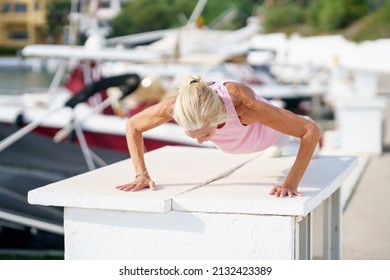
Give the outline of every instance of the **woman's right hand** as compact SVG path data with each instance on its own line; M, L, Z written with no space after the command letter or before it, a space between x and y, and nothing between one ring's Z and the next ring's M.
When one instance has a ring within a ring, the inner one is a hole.
M115 187L119 190L124 191L130 191L135 192L133 191L138 191L144 188L148 188L148 187L152 190L156 190L155 183L153 180L151 180L149 176L140 176L137 178L132 182L127 184L122 185Z

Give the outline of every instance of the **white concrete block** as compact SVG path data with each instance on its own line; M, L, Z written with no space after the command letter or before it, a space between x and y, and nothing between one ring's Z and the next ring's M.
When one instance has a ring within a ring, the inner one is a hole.
M190 213L172 211L166 214L138 213L123 211L98 210L71 208L67 208L65 212L65 259L110 260L130 259L137 260L170 260L174 259L185 260L191 259L195 260L214 259L218 260L231 259L266 259L285 260L294 258L294 217L261 216L257 215Z
M369 98L375 97L378 93L378 77L376 73L370 72L356 72L354 78L354 94L360 97L371 97Z
M375 98L357 98L341 100L336 103L336 121L338 125L339 133L340 149L345 152L356 153L379 154L382 152L383 132L383 113L386 103L386 98L377 97Z
M270 188L284 179L295 160L295 156L287 156L279 158L267 158L260 154L242 155L230 155L214 149L175 147L167 147L145 154L150 172L157 183L157 191L147 189L137 192L124 192L117 190L114 186L125 183L135 175L129 159L68 179L29 192L29 202L35 204L64 206L65 259L277 259L310 258L310 254L300 256L297 252L310 251L311 228L302 226L299 222L321 203L329 198L333 201L336 214L339 204L338 195L333 196L356 164L356 157L322 156L312 160L308 169L302 180L300 188L303 196L291 198L278 198L268 195ZM339 239L339 220L337 216L330 231L332 239ZM334 215L330 210L328 218L333 219Z

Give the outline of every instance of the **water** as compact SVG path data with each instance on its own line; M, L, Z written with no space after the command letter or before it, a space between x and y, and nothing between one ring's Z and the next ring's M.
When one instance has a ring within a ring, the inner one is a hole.
M38 234L32 234L27 228L24 231L21 225L0 219L0 259L63 259L63 249L60 248L63 241L63 237L38 231ZM26 67L26 64L20 64L18 58L8 58L0 57L0 95L17 95L27 92L44 92L49 87L54 74L46 71L33 71L30 67ZM2 179L0 183L0 191L7 191L8 187L13 191L15 196L23 196L23 190L20 186L25 184L30 186L36 178L31 176L28 182L16 184L11 188L7 181L11 176L9 171L6 166L0 165L0 171ZM49 246L45 246L43 240L52 240ZM7 208L7 201L2 200L2 207ZM10 170L20 170L14 167ZM1 158L5 154L0 154ZM18 178L22 178L17 173ZM41 186L37 184L33 187ZM27 205L25 209L29 209ZM54 249L54 256L52 253Z
M0 95L15 95L19 94L23 92L38 92L48 88L53 77L53 73L43 72L37 72L29 70L11 68L11 69L2 68L0 71Z

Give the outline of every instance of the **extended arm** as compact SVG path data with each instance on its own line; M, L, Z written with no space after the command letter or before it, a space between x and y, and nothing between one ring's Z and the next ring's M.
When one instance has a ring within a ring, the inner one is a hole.
M276 107L256 99L253 91L248 87L242 84L236 83L227 83L226 86L231 94L238 116L243 124L250 124L254 122L259 122L285 134L291 135L300 139L300 146L294 163L283 184L276 186L271 190L270 194L283 197L286 195L290 196L299 194L297 190L300 182L307 168L320 137L320 128L313 122L284 109Z
M159 103L144 110L130 118L127 123L126 130L126 135L128 147L135 171L136 177L134 182L116 187L120 190L127 191L136 191L149 186L151 189L155 189L155 183L151 179L148 173L144 157L144 143L142 133L171 120L171 113L176 97L172 96L164 99Z

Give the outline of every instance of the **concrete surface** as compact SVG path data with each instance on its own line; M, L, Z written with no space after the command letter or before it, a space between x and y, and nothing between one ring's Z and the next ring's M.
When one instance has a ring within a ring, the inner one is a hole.
M385 91L388 93L381 93L381 95L386 96L388 100L384 116L384 147L382 155L372 156L365 170L355 188L350 200L345 209L343 218L342 241L342 259L349 260L390 260L390 205L389 201L390 195L390 107L389 103L390 91ZM363 138L365 133L362 133Z
M295 160L295 155L277 158L269 158L259 154L233 155L214 149L195 148L171 146L156 150L146 154L149 169L158 183L156 191L120 192L113 187L126 182L123 174L134 171L129 159L30 191L28 197L29 203L64 207L65 259L261 259L305 259L308 241L313 232L298 217L304 217L321 206L329 206L327 213L328 226L323 229L327 242L323 248L329 258L339 258L339 247L340 209L330 205L339 199L339 188L357 165L357 158L349 156L321 156L312 161L300 185L302 196L290 199L276 198L268 194L275 182L283 180Z

